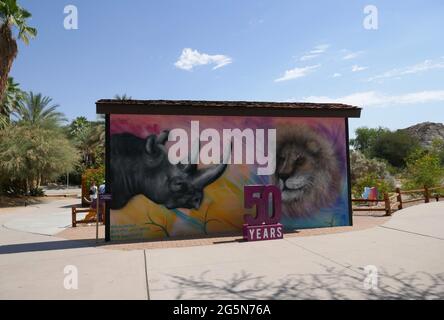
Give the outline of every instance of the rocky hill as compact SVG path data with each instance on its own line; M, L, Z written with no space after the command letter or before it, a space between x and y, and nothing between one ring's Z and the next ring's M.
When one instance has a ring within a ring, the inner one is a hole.
M406 132L410 135L418 139L420 143L423 147L429 147L435 139L444 139L444 123L423 122L401 130Z

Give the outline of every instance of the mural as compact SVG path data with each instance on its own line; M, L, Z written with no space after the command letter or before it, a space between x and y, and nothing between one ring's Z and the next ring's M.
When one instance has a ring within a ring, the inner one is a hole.
M111 183L112 197L110 217L111 240L155 239L159 238L236 232L241 234L244 214L254 214L255 208L244 209L244 185L274 185L280 187L282 198L282 223L285 230L319 227L341 226L349 224L345 122L343 118L242 117L131 115L111 114L110 119L111 140L110 145ZM177 148L179 138L187 139L186 149ZM241 134L247 132L253 135L251 140ZM171 162L172 156L182 160ZM227 133L229 128L232 134L232 140Z

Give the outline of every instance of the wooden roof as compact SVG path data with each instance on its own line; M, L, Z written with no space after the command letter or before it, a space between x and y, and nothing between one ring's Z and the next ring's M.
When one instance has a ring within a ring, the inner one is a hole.
M103 99L96 102L97 113L102 114L154 114L177 115L201 115L232 116L296 116L319 117L360 117L361 108L345 104L329 103L271 102L243 101L212 101L190 100L121 100Z

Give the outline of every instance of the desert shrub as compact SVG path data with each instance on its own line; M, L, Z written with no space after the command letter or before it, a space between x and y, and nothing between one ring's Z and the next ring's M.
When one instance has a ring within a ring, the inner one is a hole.
M431 187L439 185L443 183L442 179L444 178L444 167L441 166L440 157L438 153L432 150L427 150L425 151L418 151L412 154L407 160L406 177L406 181L402 187L406 189L412 189L423 188L424 186Z
M353 151L350 156L351 172L351 178L352 192L355 197L360 197L364 190L364 187L376 187L380 198L382 198L384 192L392 191L395 186L395 180L388 170L388 165L383 161L376 159L368 159L365 155L358 151Z

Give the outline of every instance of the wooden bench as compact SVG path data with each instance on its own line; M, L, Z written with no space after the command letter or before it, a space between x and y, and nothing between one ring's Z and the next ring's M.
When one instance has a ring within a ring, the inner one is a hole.
M96 218L92 219L87 220L83 219L81 220L77 220L77 213L89 212L93 212L96 213L96 210L95 209L87 208L80 208L72 207L72 227L76 227L77 224L84 223L92 223L96 222ZM96 214L94 216L96 217Z

